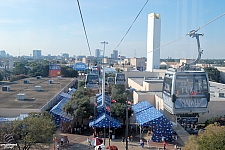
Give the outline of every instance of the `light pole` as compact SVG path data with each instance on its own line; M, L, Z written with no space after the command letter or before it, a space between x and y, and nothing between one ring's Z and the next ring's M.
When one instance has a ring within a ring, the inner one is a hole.
M106 44L108 44L108 42L104 41L100 43L104 45L103 52L102 67L103 67L102 70L103 68L102 79L102 100L104 103L104 105L102 106L106 107L105 102L105 76L104 61L105 47ZM106 127L106 108L103 109L105 109L104 116L105 114L104 121L104 144L105 146L105 141Z
M126 106L126 129L125 134L126 146L126 150L128 150L128 122L129 124L128 119L128 99L127 97Z

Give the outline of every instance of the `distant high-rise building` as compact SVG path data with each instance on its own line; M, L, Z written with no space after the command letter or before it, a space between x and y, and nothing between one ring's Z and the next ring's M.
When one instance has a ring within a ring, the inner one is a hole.
M101 53L100 55L101 50L100 49L96 49L95 52L95 57L100 57Z
M112 55L113 57L111 58L118 59L118 50L113 50L113 54Z
M0 52L0 56L3 58L7 57L6 56L6 54L5 50L1 50Z
M152 13L148 15L148 23L147 40L147 71L153 71L153 69L158 69L160 66L160 48L159 50L160 45L161 27L161 23L160 14L159 14Z
M34 59L38 59L41 58L41 50L33 50L33 57Z
M62 56L63 58L69 60L69 54L67 53L63 53Z

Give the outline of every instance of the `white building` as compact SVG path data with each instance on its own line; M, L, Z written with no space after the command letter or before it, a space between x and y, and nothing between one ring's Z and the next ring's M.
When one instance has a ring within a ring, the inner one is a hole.
M1 50L0 52L0 56L3 58L7 57L6 56L6 54L5 50Z
M158 14L152 13L148 15L148 23L147 40L147 67L146 71L148 71L152 72L154 68L155 69L159 69L160 65L160 48L159 50L160 44L161 27L161 23L160 14Z
M101 50L100 49L96 49L95 52L95 57L100 57L101 55Z

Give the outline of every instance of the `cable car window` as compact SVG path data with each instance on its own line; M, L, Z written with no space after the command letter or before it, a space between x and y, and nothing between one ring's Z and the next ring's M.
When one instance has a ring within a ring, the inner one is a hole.
M170 78L165 77L164 80L163 86L163 90L166 91L166 92L171 94L172 83L172 79Z
M196 76L197 75L193 76L187 76L181 75L183 76L179 75L181 76L177 76L176 81L176 96L181 95L199 94L200 93L208 92L208 88L207 83L206 76L202 75Z
M98 75L89 75L88 78L88 82L97 83L98 81Z

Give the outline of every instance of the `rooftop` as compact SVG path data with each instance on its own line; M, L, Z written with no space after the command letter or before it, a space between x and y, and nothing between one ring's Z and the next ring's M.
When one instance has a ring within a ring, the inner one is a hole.
M1 85L0 96L0 104L1 102L0 108L16 108L21 109L19 108L26 109L38 109L42 108L45 104L57 94L68 84L71 82L72 78L63 78L59 79L55 77L56 78L39 78L41 79L33 78L28 78L12 82L7 84ZM17 100L17 94L20 94L20 96L24 94L25 94L26 98L25 100ZM7 91L2 91L2 86L9 86L11 90ZM29 80L29 84L24 84L24 80ZM49 84L49 80L53 80L53 84Z

